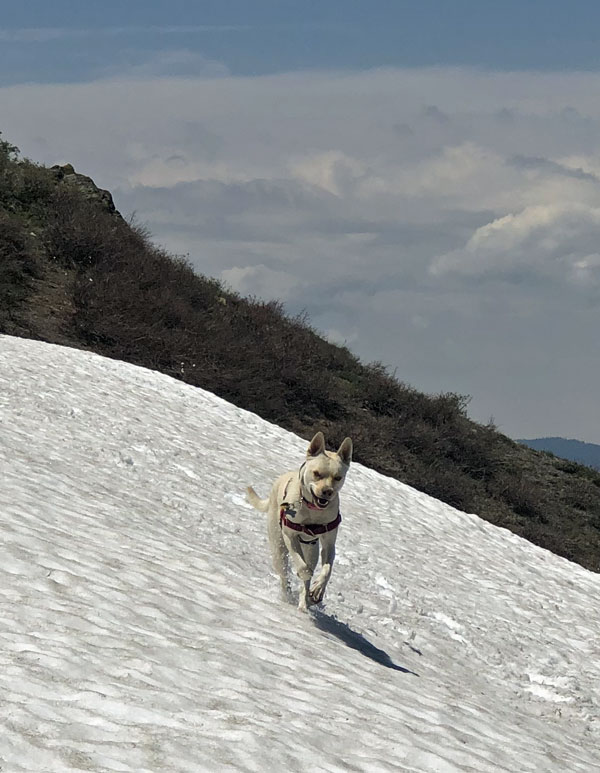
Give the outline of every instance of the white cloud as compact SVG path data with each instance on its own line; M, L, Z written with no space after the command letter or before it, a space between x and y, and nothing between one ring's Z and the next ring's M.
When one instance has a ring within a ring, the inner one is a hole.
M435 277L454 272L475 277L498 276L508 279L515 276L519 282L523 273L554 279L558 282L574 280L579 285L583 276L590 278L597 268L595 257L588 252L596 244L600 244L600 208L589 208L579 205L554 204L528 207L518 213L506 215L476 230L463 248L446 253L432 263L431 272Z
M575 259L571 268L571 273L570 278L574 283L582 285L585 289L589 289L592 285L596 288L600 286L600 253L594 253Z
M271 269L263 264L243 267L234 266L221 272L220 278L230 287L244 295L250 295L265 298L275 298L285 302L301 289L303 283L291 277L288 273Z
M328 341L341 346L351 346L358 338L358 333L355 328L343 332L335 328L330 328L323 331L323 335Z
M320 188L337 196L341 196L354 190L358 184L367 174L367 168L365 164L358 160L350 157L339 150L334 150L309 156L291 163L290 167L292 176L309 184Z
M122 61L123 55L115 61L105 65L96 72L96 77L104 79L117 78L126 80L137 79L151 79L167 77L197 77L210 78L223 77L229 74L228 68L221 62L208 58L197 52L186 49L161 50L132 63ZM132 58L139 59L139 54L131 52Z
M165 153L165 157L143 158L136 169L128 176L128 183L130 187L170 188L180 184L199 181L207 181L228 183L245 183L250 182L254 179L247 169L242 171L237 167L224 161L210 163L193 157L180 150L175 150L172 154Z

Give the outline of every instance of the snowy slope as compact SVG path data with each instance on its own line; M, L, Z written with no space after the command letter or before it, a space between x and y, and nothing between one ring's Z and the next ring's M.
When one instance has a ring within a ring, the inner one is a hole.
M270 569L263 516L246 505L241 493L248 482L264 495L273 476L300 464L306 442L209 394L149 371L73 350L0 336L0 771L16 771L418 771L455 772L590 771L600 769L600 624L597 613L600 577L475 518L355 464L342 494L343 518L337 558L323 611L304 616L278 599L278 583Z

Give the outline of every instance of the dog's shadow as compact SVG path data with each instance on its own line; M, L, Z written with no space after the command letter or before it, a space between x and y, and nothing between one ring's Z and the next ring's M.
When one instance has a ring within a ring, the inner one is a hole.
M344 644L362 654L377 663L387 668L416 676L420 676L409 669L396 664L385 651L377 647L370 642L361 634L353 630L346 624L329 615L317 608L312 608L310 616L313 622L318 629L333 636Z

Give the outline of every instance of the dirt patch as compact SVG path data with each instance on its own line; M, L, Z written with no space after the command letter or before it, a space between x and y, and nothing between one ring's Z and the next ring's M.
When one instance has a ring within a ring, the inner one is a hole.
M77 340L73 327L73 319L76 309L73 299L73 290L77 271L73 269L69 269L49 261L44 268L44 275L38 279L33 280L33 291L28 298L26 307L23 314L23 333L29 337L45 340L53 343L81 348L81 344Z

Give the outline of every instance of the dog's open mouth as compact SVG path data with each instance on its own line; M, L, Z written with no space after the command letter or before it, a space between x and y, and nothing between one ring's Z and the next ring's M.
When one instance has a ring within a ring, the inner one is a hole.
M317 496L311 491L313 498L313 505L319 509L325 509L329 504L330 500L326 498Z

